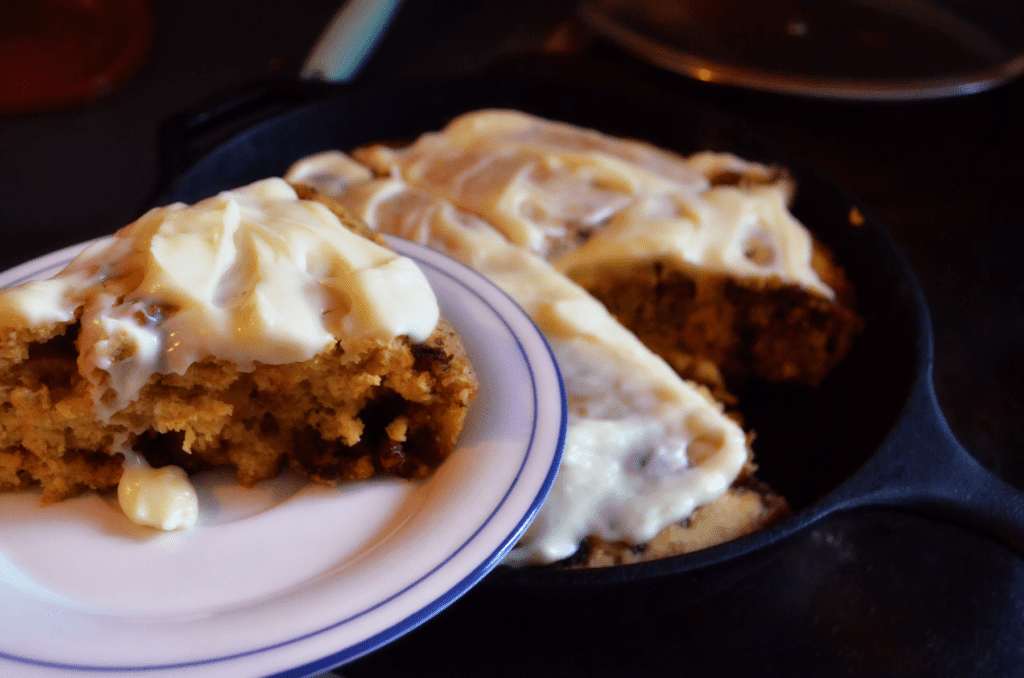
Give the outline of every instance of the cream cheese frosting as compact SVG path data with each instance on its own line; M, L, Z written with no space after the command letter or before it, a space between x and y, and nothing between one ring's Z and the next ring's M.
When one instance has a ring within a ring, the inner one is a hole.
M708 186L705 177L676 161L672 154L645 143L615 139L566 124L551 122L515 111L487 110L459 116L440 132L424 134L408 147L372 146L357 152L357 157L381 174L395 172L412 184L480 216L501 230L513 243L546 256L553 242L568 236L573 228L593 227L629 203L635 192L660 192L682 187L696 193Z
M597 271L655 261L666 261L694 276L712 273L744 279L776 277L781 281L795 283L828 299L834 298L834 291L822 282L810 265L813 251L812 241L787 208L785 193L774 186L757 185L749 187L716 186L695 197L668 194L640 197L627 208L613 215L604 226L585 242L554 259L555 266L586 287Z
M107 418L133 400L154 373L183 373L193 363L207 355L235 363L242 371L250 371L255 363L281 364L306 360L337 342L344 346L367 337L386 341L402 334L423 342L440 319L437 301L424 275L413 261L347 230L330 210L318 203L299 199L290 185L282 179L268 179L189 205L177 204L153 209L129 226L87 248L57 276L5 292L2 312L21 317L26 324L72 321L80 308L79 366L84 375L95 375L97 413Z
M405 148L373 145L356 151L356 157L382 175L393 175L488 221L513 243L549 259L573 278L599 266L622 265L666 257L693 274L726 274L743 279L775 278L832 299L834 294L811 267L812 242L809 234L787 209L792 184L776 177L772 168L724 153L701 152L686 158L642 142L612 137L590 130L509 110L483 110L459 116L441 131L425 134ZM719 185L726 176L736 177L734 185Z
M511 243L488 223L396 178L371 178L340 153L334 152L294 164L286 177L328 192L375 229L417 241L454 257L490 278L524 308L542 331L555 353L566 387L569 410L566 446L554 486L530 529L510 556L511 564L549 563L571 556L588 534L633 543L645 543L668 524L688 517L697 506L713 502L727 490L748 459L745 434L704 392L679 378L672 369L617 322L597 300L534 253ZM347 178L325 175L323 169L332 165L344 171Z
M191 206L176 204L151 210L135 222L89 246L55 277L6 290L0 296L0 323L33 326L80 321L78 369L90 382L95 414L108 422L133 401L154 374L182 374L196 361L210 357L236 364L240 371L251 371L256 363L283 364L307 360L337 343L344 349L365 338L387 341L404 334L414 341L425 341L439 322L439 306L425 276L411 260L350 231L325 205L301 199L284 179L274 178L222 193ZM128 460L123 478L143 478L142 485L153 485L148 470ZM144 519L145 524L163 524L166 515ZM126 510L130 517L147 511Z

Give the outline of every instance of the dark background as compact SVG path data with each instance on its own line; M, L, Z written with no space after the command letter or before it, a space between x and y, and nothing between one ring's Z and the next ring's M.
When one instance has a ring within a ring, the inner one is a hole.
M913 103L882 104L823 101L734 90L658 72L591 38L572 22L573 3L534 0L513 4L465 0L407 0L357 81L356 86L497 68L526 53L570 51L596 64L606 63L677 90L680 101L718 107L794 154L816 164L856 196L881 220L908 258L929 303L935 330L935 389L955 436L983 465L1017 488L1024 489L1024 192L1024 80L969 97ZM528 638L484 623L469 633L460 618L499 614L488 606L510 603L484 586L402 641L344 669L346 675L401 675L418 653L444 674L469 667L452 660L457 655L500 662L508 675L657 672L671 665L700 676L724 667L831 674L841 665L852 675L1011 675L1019 672L1024 571L1020 560L991 541L947 524L876 510L856 519L840 518L795 539L759 576L791 583L788 594L737 576L738 584L651 616L631 615L627 629L614 611L585 637L581 629ZM293 81L338 1L228 0L152 0L157 35L148 61L128 84L91 104L49 112L0 116L0 269L115 229L138 217L170 180L160 131L173 115L203 110L267 80ZM778 651L762 661L736 652L743 640L772 626ZM851 585L843 613L814 605L838 580ZM836 542L866 540L878 546L871 563L848 558ZM709 607L732 609L727 630L696 623ZM607 648L618 641L623 659ZM536 612L523 608L521 621Z

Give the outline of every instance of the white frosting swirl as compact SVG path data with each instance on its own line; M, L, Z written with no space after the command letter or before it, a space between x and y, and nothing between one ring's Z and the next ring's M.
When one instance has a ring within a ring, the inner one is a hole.
M643 142L613 137L590 130L509 110L482 110L459 116L440 132L424 134L406 148L374 145L357 151L357 157L382 175L392 175L485 219L514 243L553 261L557 267L578 281L597 269L666 258L695 275L715 273L746 279L776 278L832 299L834 294L811 267L812 239L787 208L792 185L776 178L771 168L724 153L702 152L686 158ZM736 185L716 185L716 181L727 174L742 177ZM311 167L306 167L307 178L316 181Z
M210 356L235 363L242 371L250 371L256 363L281 364L306 360L337 342L344 348L365 337L387 341L403 334L422 342L432 333L440 317L437 302L426 278L413 261L348 230L328 208L316 201L300 200L288 182L275 178L223 193L191 206L176 204L151 210L134 223L88 247L56 277L4 292L0 305L6 317L19 316L24 323L70 322L80 307L79 368L93 383L97 414L107 418L131 402L154 373L182 373L197 360Z

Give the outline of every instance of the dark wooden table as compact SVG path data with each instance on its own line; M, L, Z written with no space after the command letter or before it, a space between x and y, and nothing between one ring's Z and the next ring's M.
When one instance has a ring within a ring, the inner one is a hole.
M1024 562L992 541L951 525L893 512L874 511L834 520L791 541L773 560L721 590L674 598L671 590L644 609L591 590L582 604L578 593L517 600L487 582L406 638L338 671L339 675L464 675L475 667L496 675L637 675L641 672L715 675L757 671L773 675L1020 675L1024 635ZM935 329L935 389L951 427L964 446L985 466L1013 486L1024 490L1024 133L1024 80L971 97L902 104L832 102L740 91L688 80L647 67L572 28L572 3L533 0L512 6L466 0L407 0L357 82L371 84L497 68L525 54L564 50L597 65L678 90L681 99L719 108L792 153L816 164L864 202L881 219L910 262L926 295ZM336 0L311 0L300 5L276 0L249 2L154 0L157 34L150 60L129 84L92 104L58 111L0 117L0 268L8 267L48 251L114 230L141 214L168 181L160 140L163 123L176 113L201 110L263 79L293 80L321 30L336 10ZM536 606L579 606L587 614L572 616L573 629L543 619ZM858 558L857 543L872 543L871 559Z

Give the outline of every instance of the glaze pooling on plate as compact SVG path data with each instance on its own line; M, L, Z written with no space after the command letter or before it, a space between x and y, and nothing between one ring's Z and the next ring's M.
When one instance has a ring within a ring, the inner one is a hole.
M212 510L193 532L147 535L120 519L107 497L86 496L43 509L32 493L0 497L0 594L6 611L0 636L0 669L27 676L117 675L244 676L288 671L290 675L312 674L360 656L408 631L448 605L497 564L517 540L545 498L558 464L565 430L565 402L557 369L543 338L509 298L468 269L436 253L397 239L390 244L423 267L445 313L461 334L480 375L481 391L469 414L460 447L429 481L418 483L392 481L351 485L343 488L298 487L287 477L257 487L256 510L247 510L246 490L199 478L200 497ZM0 285L42 275L63 265L78 248L50 255L0 275ZM64 639L58 646L51 642L55 632Z

